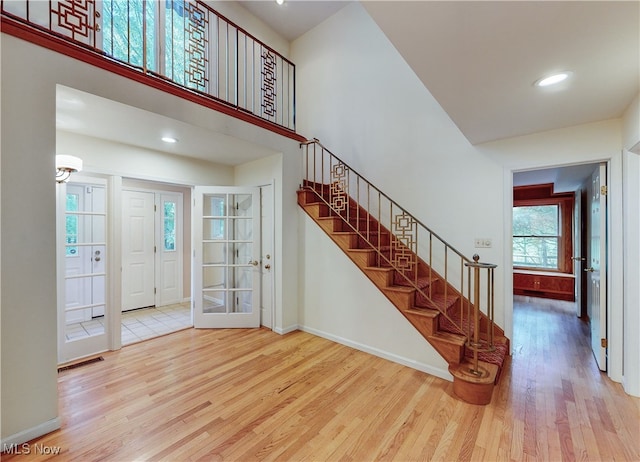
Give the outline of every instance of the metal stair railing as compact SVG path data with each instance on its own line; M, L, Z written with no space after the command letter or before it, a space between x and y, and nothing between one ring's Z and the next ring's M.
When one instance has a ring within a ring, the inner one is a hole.
M4 21L16 22L51 37L71 43L109 62L123 66L157 80L167 81L200 97L221 103L238 111L250 114L290 131L295 131L295 64L244 29L223 16L202 0L59 0L55 1L31 0L0 0L0 18Z
M478 352L494 350L494 271L497 265L479 262L477 254L472 260L466 257L365 178L333 154L316 139L301 143L303 151L303 180L302 189L313 191L321 201L369 246L376 251L380 263L394 269L403 284L414 288L421 299L436 310L466 338L465 345L473 351L473 365L468 372L474 375L481 375L478 365ZM435 289L437 279L441 282L441 290Z

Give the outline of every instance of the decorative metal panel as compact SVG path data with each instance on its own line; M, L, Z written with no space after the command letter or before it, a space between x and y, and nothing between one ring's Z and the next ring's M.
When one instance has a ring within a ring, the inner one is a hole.
M51 7L52 18L54 25L64 30L69 31L69 36L75 39L79 39L79 37L89 38L94 26L93 16L95 11L95 0L63 0L56 2L52 2Z
M333 165L330 172L331 178L330 199L332 208L336 211L340 212L346 209L348 201L346 192L347 186L347 167L343 164L339 163Z
M417 223L415 219L404 210L402 213L395 216L393 222L393 233L395 237L392 242L393 251L391 256L393 265L403 271L412 271L416 263L417 253L416 237L417 229Z
M208 62L207 51L209 47L209 41L207 36L209 21L207 11L201 7L199 3L191 2L185 2L185 12L188 19L185 23L185 82L186 86L202 91L206 91L208 86Z
M261 103L263 114L269 117L275 117L277 109L276 100L276 85L277 81L276 72L277 65L276 56L272 51L263 48L262 55L262 101Z

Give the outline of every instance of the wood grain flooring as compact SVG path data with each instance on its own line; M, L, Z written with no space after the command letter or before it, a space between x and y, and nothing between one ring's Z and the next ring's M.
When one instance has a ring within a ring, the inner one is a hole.
M489 406L471 406L454 398L451 383L300 331L282 337L267 330L189 330L134 345L104 355L104 361L59 373L59 388L62 429L30 442L30 454L2 454L2 461L36 460L91 461L219 461L223 460L334 461L468 461L571 461L640 460L640 400L629 396L597 369L589 348L588 326L573 314L573 304L561 302L530 303L521 298L515 303L513 353ZM44 448L61 448L58 456L37 453Z

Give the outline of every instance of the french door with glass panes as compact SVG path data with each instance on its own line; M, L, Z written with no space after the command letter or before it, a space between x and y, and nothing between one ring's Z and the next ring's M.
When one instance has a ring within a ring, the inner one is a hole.
M193 230L194 236L193 280L194 324L196 328L241 328L260 327L260 270L259 266L260 244L260 194L258 188L235 187L195 187L194 192Z
M76 183L60 184L58 191L58 197L59 273L64 281L58 286L62 289L58 300L59 324L59 342L58 361L62 363L106 350L108 345L107 335L108 329L106 303L107 282L106 259L107 183L97 179L89 183Z

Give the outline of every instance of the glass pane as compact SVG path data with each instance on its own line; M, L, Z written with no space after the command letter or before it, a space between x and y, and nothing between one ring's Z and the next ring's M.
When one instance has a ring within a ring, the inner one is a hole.
M216 240L225 239L225 225L226 219L222 218L203 218L203 240Z
M102 316L93 318L91 315L92 309L85 309L67 313L67 322L65 328L65 341L71 341L83 339L93 336L104 334L106 331L104 324L104 317Z
M78 208L79 198L78 194L70 194L68 193L66 197L66 210L69 211L78 211Z
M236 218L229 220L230 231L231 231L233 240L252 240L253 225L251 218Z
M212 216L217 217L226 216L226 203L227 203L225 194L215 194L211 195L204 195L203 200L203 217Z
M513 212L513 232L514 236L525 236L529 235L542 236L559 236L559 214L557 205L543 205L541 206L524 206L514 207Z
M226 271L226 267L215 267L207 266L203 268L203 288L207 289L216 288L227 288Z
M248 265L252 260L253 253L252 252L252 243L248 242L246 243L236 243L230 244L233 249L233 257L231 260L232 264L244 265Z
M240 217L250 217L252 213L252 194L232 194L229 198L229 202L232 206L233 212L228 214Z
M226 250L228 246L228 244L221 242L204 242L203 245L203 264L226 264L228 260L227 259L227 254Z
M164 251L176 251L176 202L168 202L164 202L164 206L163 210L164 214L164 224L163 229L164 239Z
M89 242L106 242L106 217L101 215L95 216L86 217L91 221L91 228L92 236L90 237L91 241Z
M513 262L514 266L522 266L549 269L558 269L558 238L552 237L513 237Z
M203 305L202 303L204 313L227 313L226 306L227 293L223 291L203 291Z
M232 281L230 281L230 285L232 288L245 289L252 289L252 280L253 266L248 267L235 267L230 270L232 277Z
M252 313L252 291L236 291L232 293L235 297L235 301L234 308L233 312L240 313Z

